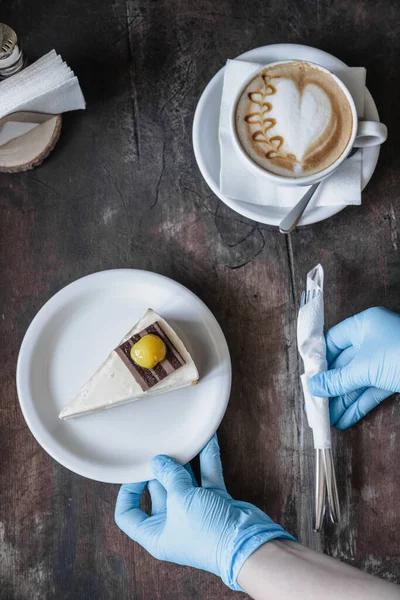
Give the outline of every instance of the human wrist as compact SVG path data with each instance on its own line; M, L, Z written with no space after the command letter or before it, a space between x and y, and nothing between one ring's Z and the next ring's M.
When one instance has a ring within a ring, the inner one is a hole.
M294 598L305 600L321 597L321 592L325 600L374 600L378 598L390 600L398 600L399 596L397 586L357 570L353 567L338 561L322 553L316 552L297 543L283 539L277 539L260 547L246 561L238 575L238 583L247 594L256 600L290 600Z
M229 544L230 548L230 552L226 554L226 548L221 548L222 552L222 558L220 570L222 580L231 589L237 591L244 591L237 581L238 576L243 566L250 556L266 543L273 540L282 539L290 540L296 542L295 538L288 533L279 525L271 522L270 524L255 524L233 535Z

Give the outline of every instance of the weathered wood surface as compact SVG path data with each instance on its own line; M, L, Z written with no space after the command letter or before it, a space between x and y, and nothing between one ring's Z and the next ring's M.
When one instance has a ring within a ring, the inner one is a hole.
M388 0L372 3L365 0L265 1L115 0L0 1L0 19L16 28L32 60L55 47L78 74L88 102L87 112L65 116L61 138L53 154L34 172L0 176L1 236L0 269L1 284L0 525L0 598L8 599L228 600L237 596L212 575L157 562L120 532L112 520L117 487L93 482L68 472L45 453L29 433L18 406L14 378L18 349L25 331L38 309L55 291L82 275L113 267L136 267L155 271L174 278L198 294L216 315L228 339L234 372L231 402L219 432L227 483L232 494L255 503L306 543L367 571L400 583L399 439L400 403L391 399L352 430L335 435L339 485L344 507L343 524L319 537L310 535L311 451L301 400L295 334L296 306L306 271L320 261L327 272L327 325L377 303L400 312L400 268L398 228L400 173L395 159L400 125L397 104L400 6ZM352 65L366 65L369 85L390 133L374 177L364 194L362 208L349 208L324 223L302 229L286 239L274 229L247 221L226 208L208 189L197 168L191 146L191 124L196 103L207 82L227 59L255 46L284 41L314 45L333 53Z

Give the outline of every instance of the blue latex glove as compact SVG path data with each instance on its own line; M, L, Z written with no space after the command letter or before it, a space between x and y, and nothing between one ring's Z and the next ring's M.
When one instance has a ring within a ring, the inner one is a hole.
M310 392L316 396L332 398L330 402L330 411L331 423L340 429L346 429L358 421L381 402L395 392L400 392L400 316L386 309L375 307L367 310L336 325L326 334L327 358L330 370L316 375L308 381Z
M246 559L262 544L276 538L294 539L263 512L251 504L235 500L226 492L217 438L215 434L200 454L202 487L195 487L192 474L172 458L161 455L152 460L152 469L156 479L147 483L152 504L152 512L150 517L139 508L140 498L147 482L126 484L121 487L116 503L115 518L117 525L130 537L158 559L206 570L219 576L233 590L241 590L237 582L237 576Z

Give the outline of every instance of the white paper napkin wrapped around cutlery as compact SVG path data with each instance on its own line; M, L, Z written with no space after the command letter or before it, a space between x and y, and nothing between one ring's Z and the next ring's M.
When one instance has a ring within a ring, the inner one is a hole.
M68 66L56 52L53 50L34 63L16 74L0 82L0 119L6 116L20 111L36 113L45 113L55 115L74 110L85 109L86 104L77 78ZM28 131L39 124L35 122L31 123L19 123L14 125L13 120L1 125L0 123L0 145Z
M224 82L221 103L219 127L219 135L221 162L220 173L220 192L226 196L252 204L287 207L294 206L304 194L309 187L290 187L278 186L262 177L258 177L247 169L234 147L231 136L229 118L231 106L237 91L248 77L262 68L263 64L253 63L236 60L228 60L224 72ZM314 206L349 205L361 205L362 159L362 151L358 151L354 156L344 161L334 174L320 185L312 201ZM345 67L331 71L342 80L352 95L360 119L364 114L365 83L366 73L365 68L359 67Z
M308 389L308 379L316 373L327 370L326 347L324 332L324 305L323 288L324 274L322 266L318 265L307 274L306 303L300 308L298 316L297 333L298 349L304 364L304 373L301 378L305 401L308 422L313 431L314 443L314 448L331 448L331 437L329 411L329 399L312 396Z

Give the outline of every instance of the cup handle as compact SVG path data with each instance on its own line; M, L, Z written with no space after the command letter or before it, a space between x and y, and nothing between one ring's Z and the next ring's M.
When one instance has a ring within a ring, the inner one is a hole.
M353 146L357 148L369 147L381 144L387 139L387 127L383 123L372 121L359 121L355 140Z

